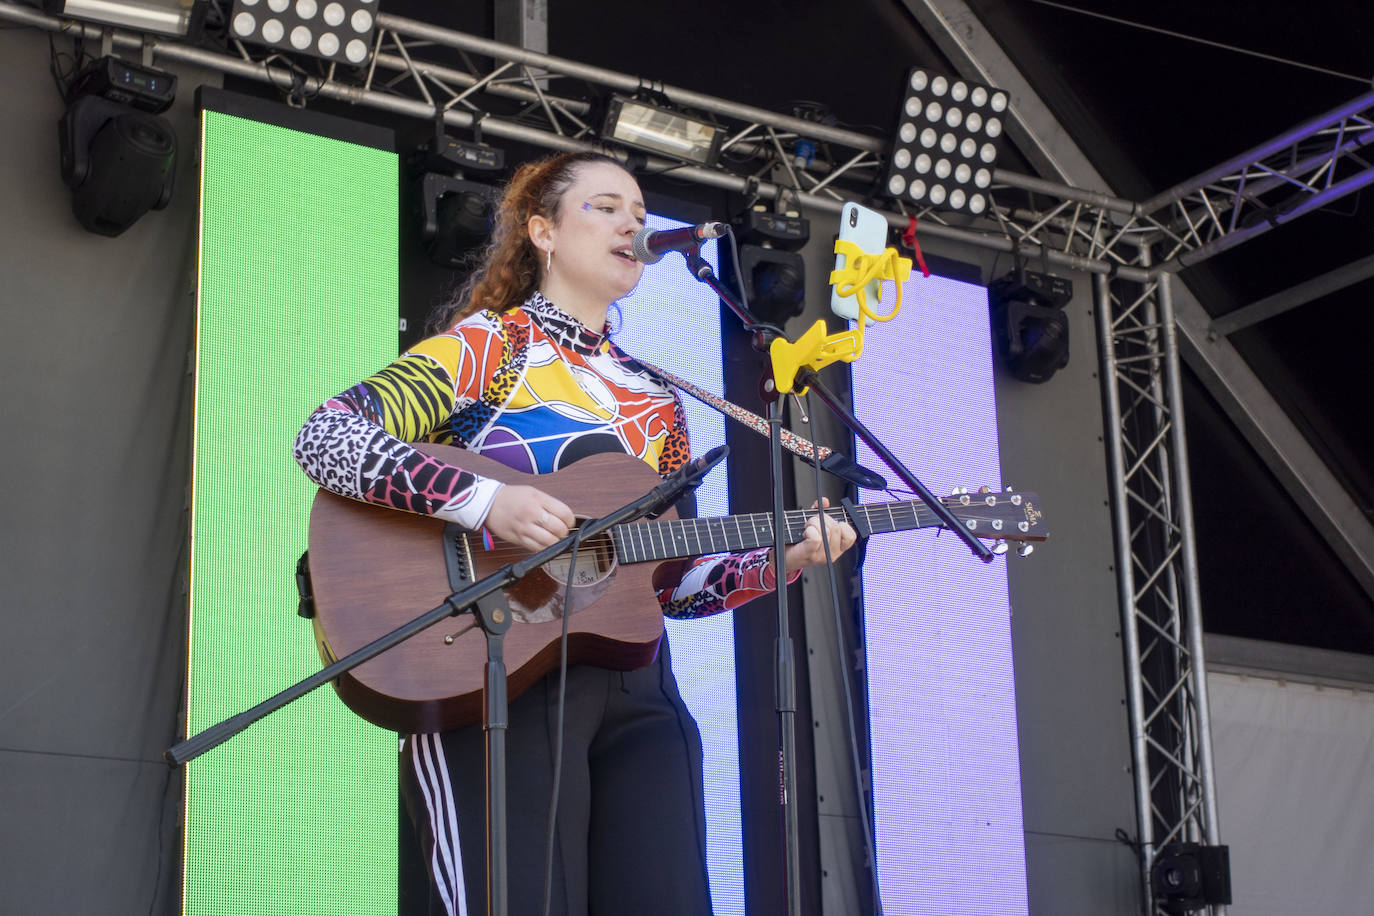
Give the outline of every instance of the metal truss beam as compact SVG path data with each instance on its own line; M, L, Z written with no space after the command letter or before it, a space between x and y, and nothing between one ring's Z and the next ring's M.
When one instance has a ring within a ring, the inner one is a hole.
M1157 913L1150 874L1160 847L1176 842L1220 843L1213 773L1195 544L1180 379L1180 365L1171 291L1172 277L1166 273L1146 285L1098 277L1094 281L1104 410L1127 682L1143 889L1147 912Z
M1208 327L1209 334L1227 336L1252 325L1340 290L1374 276L1374 255L1370 255L1240 308L1212 321Z
M1374 528L1364 511L1271 396L1264 385L1230 344L1210 330L1210 317L1198 303L1175 296L1175 311L1181 354L1252 447L1367 593L1374 597Z
M1159 269L1175 272L1227 250L1256 235L1283 224L1374 183L1374 167L1363 154L1374 139L1374 90L1290 130L1290 131L1139 205L1141 215L1160 231L1164 258Z

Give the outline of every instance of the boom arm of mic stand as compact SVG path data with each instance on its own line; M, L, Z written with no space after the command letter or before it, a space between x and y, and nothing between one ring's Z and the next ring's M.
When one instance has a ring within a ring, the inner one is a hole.
M905 483L918 495L944 524L965 542L979 559L987 564L996 557L991 549L962 525L944 503L924 486L878 438L861 423L819 380L815 372L804 367L798 371L797 377L800 383L815 390L826 405Z

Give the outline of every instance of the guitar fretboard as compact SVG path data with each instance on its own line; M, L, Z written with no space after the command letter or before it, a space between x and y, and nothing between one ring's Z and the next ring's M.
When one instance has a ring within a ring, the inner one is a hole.
M612 535L620 562L633 563L734 551L749 550L774 543L772 513L755 513L714 518L640 522L616 526ZM934 526L940 523L934 512L918 501L897 501L858 506L858 513L872 534ZM791 544L801 540L809 517L815 514L815 510L794 510L785 513L786 543ZM847 520L847 514L843 508L826 509L827 522L839 523Z

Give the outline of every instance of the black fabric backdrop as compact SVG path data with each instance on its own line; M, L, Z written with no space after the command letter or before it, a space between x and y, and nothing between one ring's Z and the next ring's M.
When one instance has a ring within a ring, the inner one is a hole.
M38 32L0 31L0 55L7 78L0 82L0 116L5 182L0 269L4 302L0 348L5 394L0 400L0 426L6 431L0 476L7 483L0 543L4 608L0 655L0 804L8 824L0 836L7 913L136 913L177 911L180 776L162 763L160 753L178 734L185 637L186 515L191 387L187 364L194 319L197 120L186 91L167 115L178 132L178 170L174 202L113 239L86 233L73 218L59 169L56 125L64 107L50 75L48 38ZM217 74L182 72L183 85L218 82Z

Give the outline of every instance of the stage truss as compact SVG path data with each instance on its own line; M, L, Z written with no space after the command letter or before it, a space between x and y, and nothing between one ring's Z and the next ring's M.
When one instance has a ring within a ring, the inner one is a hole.
M923 233L1093 274L1116 540L1118 587L1123 621L1144 896L1148 912L1158 913L1149 878L1156 851L1172 841L1220 844L1211 759L1201 622L1179 373L1180 359L1171 293L1175 273L1374 183L1374 167L1361 154L1374 140L1373 91L1148 200L1135 202L999 169L994 173L994 207L979 220L895 205L884 212L892 226L903 229L915 215ZM292 105L324 97L423 120L441 119L447 129L555 149L602 149L596 105L571 91L597 96L650 92L715 121L725 132L721 167L704 168L648 155L635 167L734 192L777 207L837 213L846 199L869 199L890 140L837 128L805 116L785 115L380 12L367 65L357 69L317 69L232 42L189 42L59 19L7 0L0 0L0 20L79 38L152 65L185 63L275 85ZM809 166L798 166L790 149L800 138L816 143L818 156Z

